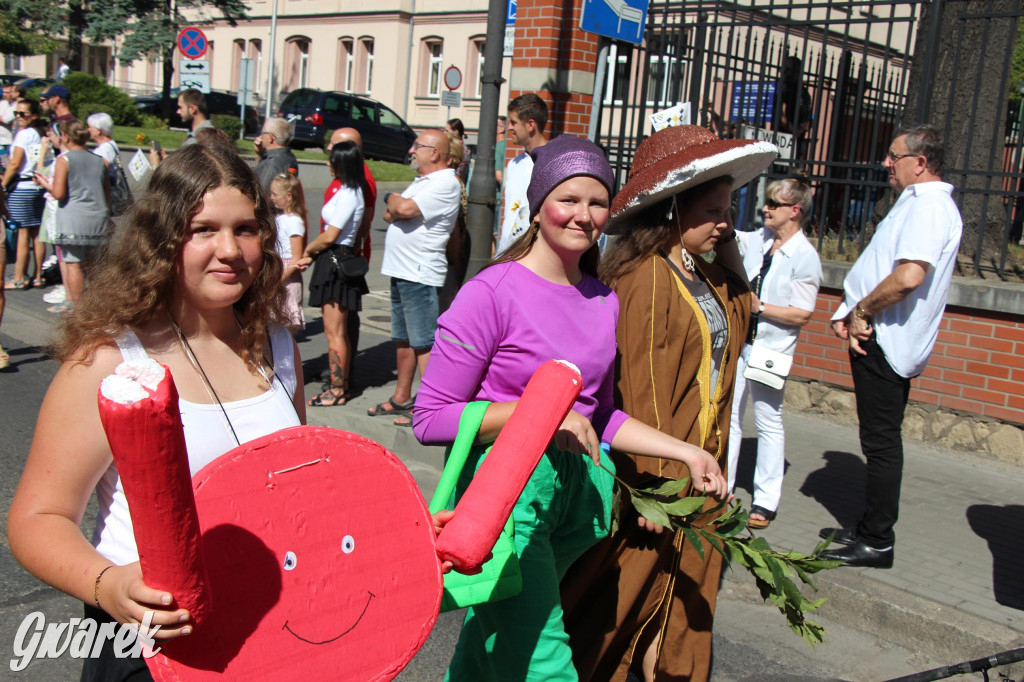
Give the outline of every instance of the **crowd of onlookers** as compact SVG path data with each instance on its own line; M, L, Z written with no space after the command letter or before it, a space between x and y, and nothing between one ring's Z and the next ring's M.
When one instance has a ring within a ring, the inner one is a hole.
M84 289L85 274L107 236L111 208L123 210L131 200L113 136L113 121L107 113L94 113L84 122L75 118L70 109L70 91L59 82L42 91L39 99L27 98L23 87L6 85L0 105L0 134L6 143L0 197L6 237L1 245L4 274L3 291L24 290L45 285L47 268L58 268L60 285L45 295L51 312L62 313L72 308ZM0 368L10 365L9 355L0 348ZM8 280L5 266L13 260L13 274ZM118 202L112 202L111 187L118 189ZM5 301L0 291L0 322Z

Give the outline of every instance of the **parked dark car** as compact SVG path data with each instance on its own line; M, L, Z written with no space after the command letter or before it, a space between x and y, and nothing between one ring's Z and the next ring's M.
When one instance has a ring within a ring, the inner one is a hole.
M38 88L45 88L57 82L54 79L42 77L21 77L20 79L15 81L14 84L25 87L27 91Z
M0 77L0 85L5 86L14 84L18 81L26 78L26 74L2 74Z
M362 138L364 155L371 158L405 164L409 159L408 151L416 137L415 132L390 108L374 100L346 93L302 88L293 91L286 96L277 115L286 118L292 124L293 136L292 145L298 147L325 146L325 134L340 127L352 127L359 131Z
M220 114L238 117L240 112L240 106L237 102L237 94L223 91L212 91L204 95L209 115ZM160 92L152 95L134 97L134 103L141 114L152 115L162 117L162 104ZM261 129L262 121L257 110L251 106L247 106L245 118L245 134L255 134ZM169 126L178 128L187 127L177 113L177 104L178 88L172 88L171 93L172 100L170 117L167 122Z

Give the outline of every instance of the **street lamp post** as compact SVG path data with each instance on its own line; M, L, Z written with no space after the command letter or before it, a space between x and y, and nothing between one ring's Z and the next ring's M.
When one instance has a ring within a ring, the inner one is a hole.
M265 118L270 118L272 114L272 108L274 93L274 77L277 18L278 0L273 0L270 33L270 46L268 66L266 93L266 105Z
M467 223L470 236L470 259L466 280L476 275L491 258L491 245L495 211L501 207L495 207L496 181L494 171L494 149L496 142L496 126L501 85L504 81L501 75L504 32L507 0L489 0L483 73L481 77L482 86L477 153L474 172L469 184L468 195Z

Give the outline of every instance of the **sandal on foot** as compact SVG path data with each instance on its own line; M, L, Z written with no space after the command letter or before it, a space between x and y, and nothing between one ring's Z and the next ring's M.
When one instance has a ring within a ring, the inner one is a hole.
M393 398L389 398L386 402L379 403L367 411L368 416L397 416L398 413L411 410L414 406L415 398L411 398L407 403L396 403Z
M73 306L70 302L62 302L49 307L47 308L47 312L58 313L58 314L68 312L72 310Z
M10 365L10 358L9 354L0 347L0 369L7 369Z
M27 290L32 286L30 281L26 279L27 280L13 280L9 281L4 284L4 289L9 290Z
M37 278L32 280L32 286L35 287L43 287L45 283L44 283L43 279L39 278Z
M770 525L771 521L775 519L777 512L768 510L758 505L753 505L748 513L748 517L747 526L751 528L760 529L766 528ZM764 517L761 519L755 519L751 517L755 514Z
M399 411L395 411L396 418L393 423L393 425L401 427L412 427L412 412L409 410L401 410Z
M345 405L351 396L343 391L341 394L336 395L331 388L327 388L322 393L315 396L307 402L308 406L341 406Z

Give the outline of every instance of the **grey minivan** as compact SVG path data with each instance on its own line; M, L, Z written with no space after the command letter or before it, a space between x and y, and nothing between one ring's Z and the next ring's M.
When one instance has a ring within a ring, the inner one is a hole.
M286 118L292 124L293 134L292 145L298 147L325 146L325 134L340 127L352 127L360 132L363 142L363 151L366 157L400 163L408 162L408 151L416 137L415 132L391 109L375 100L346 93L302 88L292 91L287 95L279 109L278 116Z

